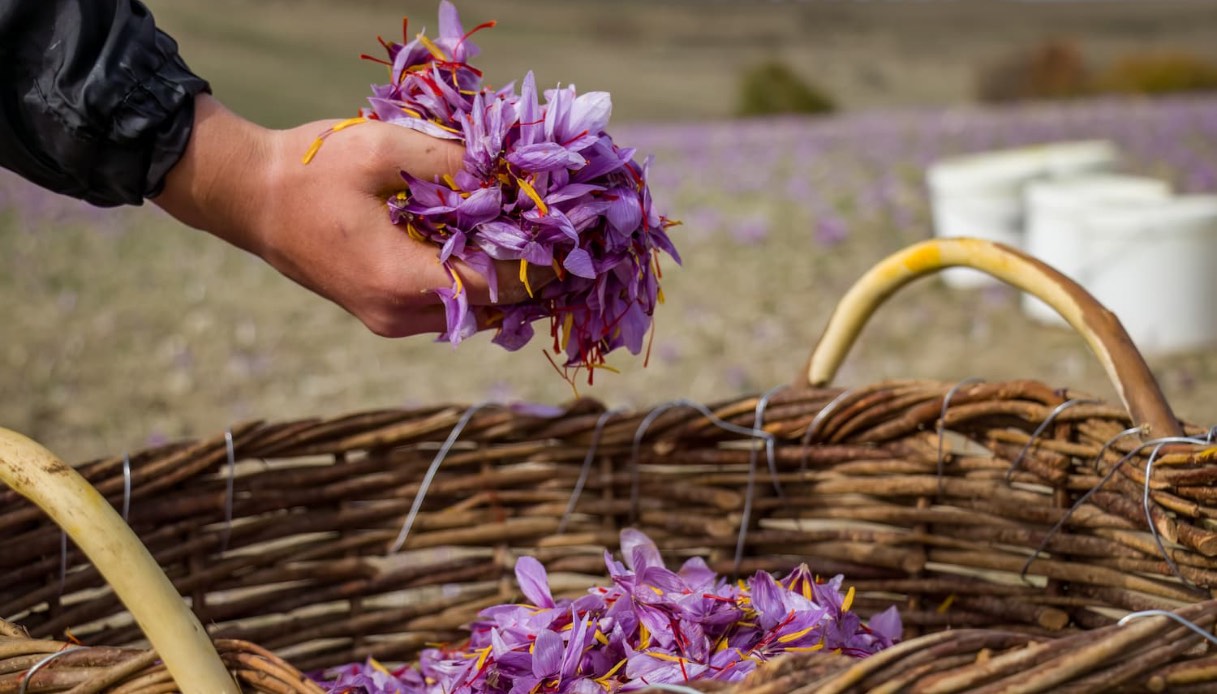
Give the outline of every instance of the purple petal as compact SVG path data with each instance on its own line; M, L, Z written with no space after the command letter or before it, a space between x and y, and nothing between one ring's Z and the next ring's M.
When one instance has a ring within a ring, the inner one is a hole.
M870 618L869 627L886 642L882 644L887 647L901 640L903 627L902 622L898 609L893 605L886 610Z
M548 204L552 205L571 200L587 195L594 192L600 192L605 190L604 186L582 183L573 183L557 188L551 188L551 192L547 195L545 199Z
M454 230L442 247L439 257L440 262L447 262L454 253L459 256L464 251L466 240L466 235L462 232L458 230Z
M458 224L463 228L467 229L492 220L499 215L502 202L502 192L498 186L476 190L465 199L457 203L456 208L458 219Z
M454 40L458 40L463 37L464 31L460 19L459 14L453 3L448 0L441 0L439 8L439 37L443 39Z
M642 221L642 210L639 198L636 192L630 189L619 187L609 191L609 205L605 215L613 229L622 234L630 234L638 229Z
M487 280L489 297L492 303L498 303L498 290L497 271L492 258L487 253L481 252L474 248L466 247L458 256L465 263Z
M546 629L539 632L534 643L532 670L535 677L542 678L549 677L558 673L561 665L564 645L562 636L550 630Z
M537 93L533 71L529 71L524 78L519 99L519 120L520 124L519 139L519 144L525 146L535 143L544 135L544 125L537 99Z
M454 288L439 288L434 290L441 300L445 309L447 326L446 332L440 335L439 340L447 340L455 346L465 339L476 333L476 319L468 310L468 295L466 291L458 291Z
M517 148L506 157L510 163L526 171L533 172L546 172L561 169L580 168L587 164L587 160L579 154L571 151L559 144L551 142L544 142Z
M544 567L535 557L524 555L517 560L515 568L515 575L522 591L531 604L538 607L551 608L555 606L548 584L547 572Z
M764 571L758 571L750 581L751 589L751 601L758 614L758 622L764 629L770 629L787 616L788 611L782 594L791 594L776 583L771 575Z
M583 134L598 135L604 131L610 118L612 109L611 98L609 92L587 92L575 98L571 105L569 120L566 124L568 131L562 139L566 140Z
M620 533L620 545L623 558L627 567L637 572L649 566L663 566L662 558L654 542L645 533L633 528L625 528Z
M596 275L591 256L586 250L579 248L574 248L567 256L563 263L563 267L576 276L582 277L590 279L594 279Z

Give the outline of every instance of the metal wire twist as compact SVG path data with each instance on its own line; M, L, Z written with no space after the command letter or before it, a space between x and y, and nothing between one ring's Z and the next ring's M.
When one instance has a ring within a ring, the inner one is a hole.
M1217 645L1217 637L1200 626L1176 613L1160 609L1150 609L1141 611L1133 612L1126 615L1117 622L1117 626L1126 626L1129 622L1148 617L1159 616L1171 619L1179 623L1207 640L1211 643Z
M75 651L84 650L85 646L72 645L50 654L40 660L31 667L21 678L17 694L27 694L29 682L37 672L48 665L56 659L68 653Z
M1019 468L1033 445L1061 413L1074 406L1081 404L1097 404L1098 400L1088 399L1071 399L1060 404L1037 426L1006 473L1005 480L1007 484L1011 482L1013 475Z
M499 406L495 403L482 403L471 406L466 409L433 459L425 474L400 531L397 537L388 550L389 555L395 554L404 546L424 500L430 485L447 455L473 416L481 410Z
M611 418L623 414L626 408L616 408L602 413L596 423L592 438L577 479L558 527L557 534L564 533L570 518L574 512L588 477L605 427Z

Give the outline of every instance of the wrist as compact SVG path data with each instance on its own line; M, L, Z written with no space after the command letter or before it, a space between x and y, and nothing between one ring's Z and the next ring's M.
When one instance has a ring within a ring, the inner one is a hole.
M246 250L260 255L263 247L261 209L260 203L272 188L273 168L273 133L234 114L207 93L197 95L195 102L195 120L190 139L182 157L166 176L164 190L152 201L183 223L208 232Z

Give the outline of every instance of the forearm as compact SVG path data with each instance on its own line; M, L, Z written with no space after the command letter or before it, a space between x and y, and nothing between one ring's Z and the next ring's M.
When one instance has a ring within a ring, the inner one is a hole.
M264 250L260 230L264 228L269 199L274 193L274 133L242 118L229 110L208 94L199 94L195 100L195 117L192 135L183 155L165 178L164 189L153 202L187 225L206 231L248 251L261 255Z

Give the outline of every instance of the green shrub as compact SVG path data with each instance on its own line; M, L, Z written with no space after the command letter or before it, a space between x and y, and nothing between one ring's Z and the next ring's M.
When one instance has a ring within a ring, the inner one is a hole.
M789 113L808 114L818 114L829 113L835 110L835 103L821 89L806 82L784 63L776 61L770 61L751 68L742 75L740 83L738 113L743 116L756 116Z
M1210 90L1217 90L1217 65L1189 53L1146 53L1129 55L1117 61L1096 80L1096 90L1106 93L1144 94L1158 94Z

